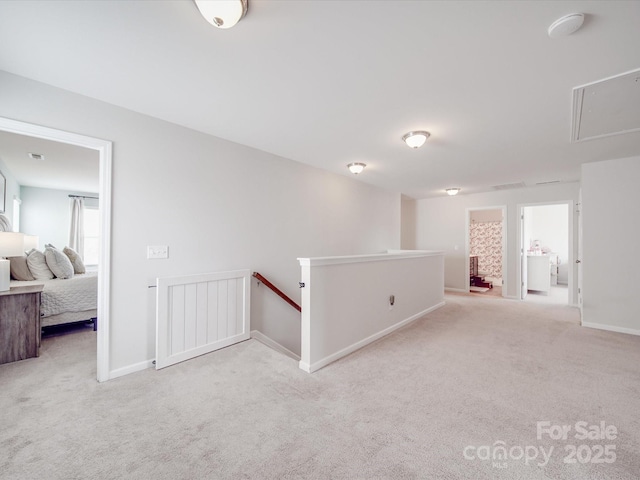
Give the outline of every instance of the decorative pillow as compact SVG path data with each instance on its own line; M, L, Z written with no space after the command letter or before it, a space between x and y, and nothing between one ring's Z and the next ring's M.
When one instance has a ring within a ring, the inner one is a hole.
M30 281L35 279L28 267L27 260L27 256L26 255L22 256L12 257L7 258L10 260L10 268L11 278L22 281Z
M62 279L67 279L73 277L74 273L74 268L69 258L62 252L51 245L47 245L45 249L45 257L47 265L56 277Z
M86 273L86 269L82 259L78 253L74 250L68 247L64 247L63 251L72 263L75 274L82 274Z
M45 254L35 249L31 249L27 254L27 262L29 269L36 280L49 280L54 278L54 275L49 268L46 261Z

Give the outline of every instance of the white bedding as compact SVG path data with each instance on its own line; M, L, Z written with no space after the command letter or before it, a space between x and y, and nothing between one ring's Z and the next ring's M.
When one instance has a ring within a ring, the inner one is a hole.
M41 315L45 317L56 315L66 312L78 312L97 308L97 272L88 272L90 273L74 275L71 279L61 279L25 281L11 281L11 286L21 286L28 285L43 284L44 288L41 297Z

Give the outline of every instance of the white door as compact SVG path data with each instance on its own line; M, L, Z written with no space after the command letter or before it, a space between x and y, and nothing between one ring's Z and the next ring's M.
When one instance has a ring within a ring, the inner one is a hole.
M250 270L224 272L157 279L156 342L156 370L223 348L250 338L249 308L250 304Z
M527 280L528 276L528 263L527 254L529 238L529 234L525 217L526 208L522 207L520 212L521 220L521 229L520 227L521 235L520 253L521 271L521 299L525 299L528 292L528 284Z

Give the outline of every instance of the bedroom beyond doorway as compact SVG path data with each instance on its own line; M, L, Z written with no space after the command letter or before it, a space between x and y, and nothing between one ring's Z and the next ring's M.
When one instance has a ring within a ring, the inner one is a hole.
M522 247L524 254L522 260L522 300L541 303L560 304L569 304L570 249L569 228L569 206L566 202L559 204L522 206Z

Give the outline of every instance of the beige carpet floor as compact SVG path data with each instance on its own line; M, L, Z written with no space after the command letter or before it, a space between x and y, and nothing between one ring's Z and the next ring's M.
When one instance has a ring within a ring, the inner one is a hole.
M446 296L447 305L401 330L309 376L297 368L296 362L253 340L160 371L148 370L100 384L95 381L95 333L88 331L44 340L41 357L0 366L0 479L378 479L636 479L640 471L640 337L580 328L575 308L451 294ZM579 421L617 427L616 439L577 440L573 426ZM537 436L536 424L541 421L573 427L566 440ZM599 463L598 445L613 445L616 458L612 463ZM572 444L581 452L576 463L564 463ZM523 451L533 456L533 447L540 453L534 461L519 457ZM544 463L540 447L546 452L553 447L548 463ZM508 458L501 460L499 446L506 446Z

